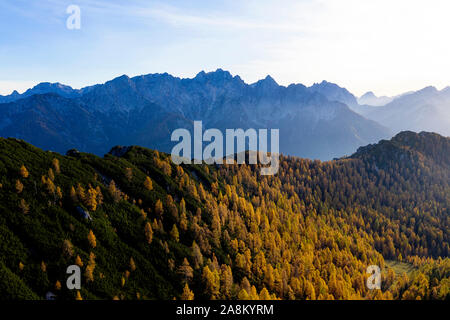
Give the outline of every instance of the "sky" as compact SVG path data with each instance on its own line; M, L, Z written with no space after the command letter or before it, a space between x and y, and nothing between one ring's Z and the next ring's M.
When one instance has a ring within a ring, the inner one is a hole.
M59 82L77 88L107 81L123 74L134 76L143 74L167 72L177 77L193 77L202 70L211 71L221 68L239 76L248 83L253 83L269 74L280 84L301 83L308 85L325 80L339 84L358 96L370 90L377 95L394 95L432 85L439 89L450 85L450 44L448 37L450 26L450 2L446 0L275 0L157 1L143 0L0 0L0 95L10 94L14 90L21 92L40 82ZM78 5L81 13L81 29L67 29L66 22L70 15L66 11L69 5Z

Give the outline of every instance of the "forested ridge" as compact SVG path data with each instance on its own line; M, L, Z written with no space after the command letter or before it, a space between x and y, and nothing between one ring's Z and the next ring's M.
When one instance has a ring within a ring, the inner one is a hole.
M261 176L259 165L174 165L167 154L139 147L115 147L103 158L71 150L66 156L41 150L18 139L0 139L0 299L43 299L49 291L59 299L391 299L450 299L450 261L449 257L450 203L450 139L431 133L402 132L391 140L361 148L351 157L325 162L281 156L279 173L274 176ZM383 271L381 290L368 290L366 267L377 264ZM80 266L82 273L82 290L68 290L66 268L74 264ZM412 272L402 273L390 267L386 261L398 261L411 267Z

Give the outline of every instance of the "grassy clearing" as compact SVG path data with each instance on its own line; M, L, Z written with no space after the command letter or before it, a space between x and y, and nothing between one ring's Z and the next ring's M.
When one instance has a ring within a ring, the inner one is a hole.
M416 269L413 265L409 263L392 260L385 260L386 265L385 269L390 268L392 268L397 276L401 275L405 272L409 277Z

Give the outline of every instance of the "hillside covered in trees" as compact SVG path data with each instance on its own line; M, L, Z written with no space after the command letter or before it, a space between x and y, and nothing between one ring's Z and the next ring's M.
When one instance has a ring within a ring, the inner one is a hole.
M350 158L324 162L281 156L279 173L274 176L261 176L257 165L174 165L167 154L138 147L115 147L103 158L71 150L66 156L41 150L17 139L0 139L0 299L44 299L49 291L59 299L363 299L450 299L450 139L429 133L402 132L391 140L361 148ZM383 269L382 290L368 290L366 268L370 265L378 265ZM82 273L82 290L68 290L66 268L74 264L80 266ZM390 267L393 262L407 264L411 271L404 274Z

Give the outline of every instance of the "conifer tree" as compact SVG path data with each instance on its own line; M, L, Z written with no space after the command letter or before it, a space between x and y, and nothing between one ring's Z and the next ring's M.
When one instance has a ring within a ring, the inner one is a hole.
M21 177L26 179L27 177L28 179L29 173L27 169L23 164L20 169L20 175L23 176Z
M18 194L22 193L22 192L24 188L24 187L20 180L16 180L16 182L15 187Z
M163 205L160 199L158 199L155 205L155 213L160 217L162 217L164 211L163 206Z
M153 231L150 223L148 222L146 222L145 227L145 236L147 240L148 244L151 244L153 239Z
M56 173L59 174L60 174L61 170L60 172L60 163L58 159L56 158L55 157L52 161L52 163Z
M81 258L78 254L75 260L75 264L79 266L80 268L83 267L83 263Z
M91 231L90 229L87 237L89 244L92 247L90 248L95 248L97 244L95 235L94 234L92 230Z
M146 189L150 191L153 190L153 184L151 178L147 176L145 179L144 185Z
M177 273L180 274L184 282L188 283L187 282L192 280L193 276L193 270L188 261L185 257L182 264L179 268L178 267Z
M134 260L133 257L130 257L130 261L129 263L130 269L131 271L135 271L136 269L136 265Z
M175 224L174 224L170 233L170 234L175 241L178 242L179 242L179 233L177 228Z
M63 255L68 258L72 257L73 253L73 247L72 243L68 240L67 239L63 241Z
M183 289L183 292L181 296L181 300L194 300L194 294L189 288L188 284L186 283Z

